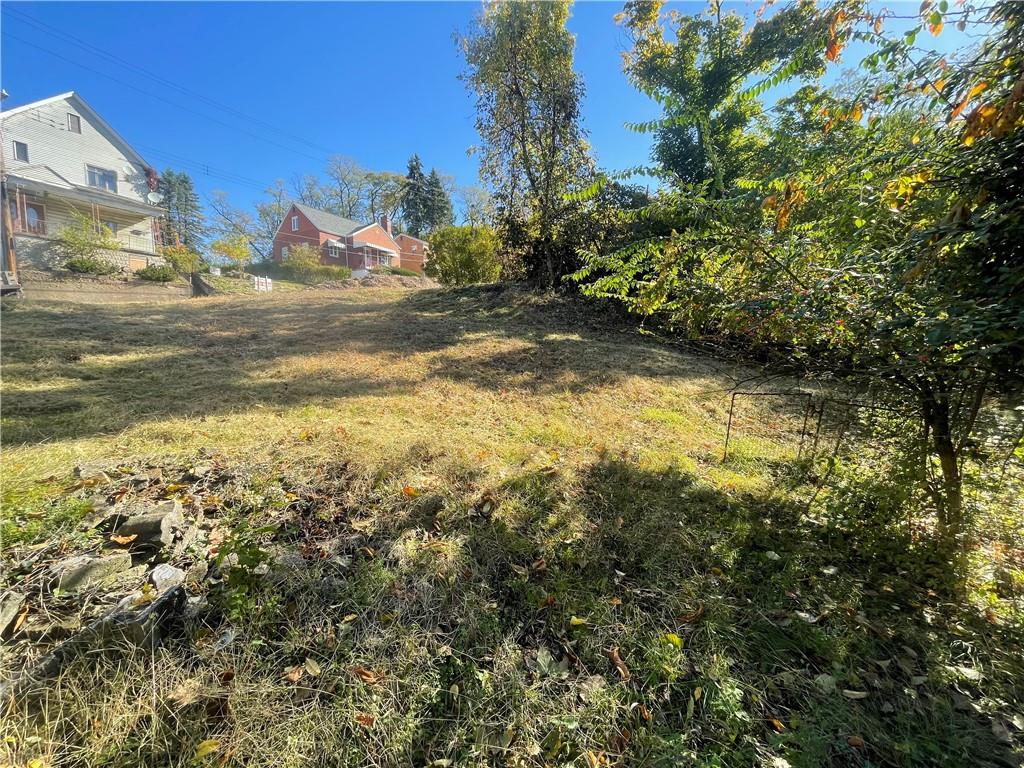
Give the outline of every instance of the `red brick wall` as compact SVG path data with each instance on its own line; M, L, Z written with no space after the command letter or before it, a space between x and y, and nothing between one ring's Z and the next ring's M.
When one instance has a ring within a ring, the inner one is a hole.
M281 249L285 246L291 247L303 243L308 244L323 251L323 244L328 240L337 238L333 235L319 231L297 208L293 207L287 213L279 230L274 239L272 259L277 262L281 262ZM295 215L299 216L299 230L292 232L291 227L291 217Z
M399 245L401 250L400 260L402 268L413 270L419 274L423 274L423 269L426 245L418 240L401 235L399 235L395 238ZM416 251L411 250L415 245Z

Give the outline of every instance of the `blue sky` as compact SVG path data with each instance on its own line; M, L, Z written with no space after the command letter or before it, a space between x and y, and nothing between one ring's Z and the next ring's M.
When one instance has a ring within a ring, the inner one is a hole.
M331 154L349 155L371 169L404 172L408 156L418 152L426 166L454 176L458 186L478 184L476 160L466 154L475 141L473 103L458 75L464 66L452 35L468 29L479 3L63 3L3 2L1 78L9 107L75 89L156 167L189 171L202 197L216 189L226 190L237 205L248 205L276 179L321 172ZM616 170L647 162L651 139L625 129L624 122L655 119L659 108L629 85L621 69L621 54L629 42L613 19L622 3L584 2L575 5L569 27L577 39L576 65L585 82L584 122L600 166ZM706 3L681 3L676 8L689 14L706 8ZM734 3L730 7L751 14L752 3ZM902 7L912 14L917 4Z

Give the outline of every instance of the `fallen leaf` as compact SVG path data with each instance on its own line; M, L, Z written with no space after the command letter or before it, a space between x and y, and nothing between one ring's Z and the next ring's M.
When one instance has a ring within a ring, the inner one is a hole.
M614 607L621 606L623 601L617 597L612 597L607 600L608 604Z
M208 739L199 743L193 756L193 760L198 762L217 752L220 748L220 744L219 740L213 739Z
M412 486L405 486L403 489L403 494L408 498L415 498L421 495L422 492L418 489Z
M579 617L574 614L570 619L570 625L574 627L584 626L588 624L588 619Z
M864 749L865 743L862 737L854 735L847 738L847 744L852 747L858 749Z
M305 670L302 666L297 665L286 668L282 678L289 682L297 683L303 675Z
M354 613L349 613L342 618L342 623L349 623L354 621L358 619L358 614Z
M865 692L847 689L843 689L842 694L846 697L850 699L857 700L865 699L869 697L869 693Z
M778 718L773 718L769 721L773 731L774 729L777 733L781 733L786 730L785 726Z
M681 649L683 643L682 639L678 634L672 633L667 633L662 636L665 641L670 644L676 647L677 649Z
M702 617L705 611L705 607L702 603L696 610L689 614L682 616L676 618L682 623L693 623Z
M307 657L303 665L306 672L315 678L320 675L322 671L318 662L314 659Z
M699 701L702 697L703 691L702 687L698 686L693 692L693 697L695 701Z
M110 535L110 541L122 546L130 544L137 539L138 534L133 534L129 535Z
M621 657L619 648L614 646L608 653L609 657L616 669L620 677L623 682L629 681L631 677L631 673Z
M372 728L375 723L375 717L364 712L360 712L356 714L355 720L364 728Z
M352 667L350 671L363 682L367 684L374 685L380 683L383 677L376 673L361 666Z
M228 668L220 674L219 678L221 685L226 685L230 683L234 678L236 674L234 668Z

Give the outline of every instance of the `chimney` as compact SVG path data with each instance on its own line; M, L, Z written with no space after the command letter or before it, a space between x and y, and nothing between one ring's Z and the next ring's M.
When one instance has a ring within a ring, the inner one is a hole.
M382 215L380 219L380 226L386 231L389 236L392 235L392 221L390 217L386 215Z

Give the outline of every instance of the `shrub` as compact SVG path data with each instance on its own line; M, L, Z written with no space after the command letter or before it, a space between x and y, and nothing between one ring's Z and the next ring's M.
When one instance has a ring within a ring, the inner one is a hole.
M177 279L177 273L174 267L168 264L162 265L150 265L136 272L135 276L143 280L158 282L170 282Z
M79 255L67 259L64 263L64 267L73 272L82 274L103 275L108 275L113 273L119 271L119 267L112 263L100 257L91 255Z
M496 281L501 273L501 266L497 255L500 242L494 230L489 227L453 226L437 230L430 236L431 256L425 267L426 273L445 284L456 285Z
M205 266L200 255L181 244L166 246L161 249L161 254L169 265L179 273L184 274L200 271L201 267Z
M381 266L376 271L385 274L414 277L420 277L419 273L412 270L400 267L388 266Z
M61 230L54 246L56 253L65 260L64 266L72 271L93 274L107 274L116 271L116 267L99 258L100 251L117 251L122 246L110 229L73 210L73 223Z
M316 284L328 281L347 279L351 277L351 271L348 267L321 265L319 251L307 244L300 244L289 249L288 255L280 266L280 272L285 278L308 284Z

